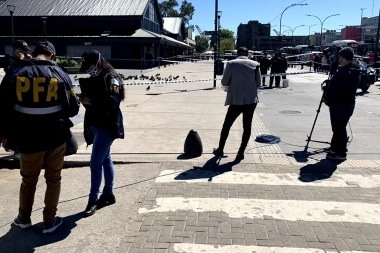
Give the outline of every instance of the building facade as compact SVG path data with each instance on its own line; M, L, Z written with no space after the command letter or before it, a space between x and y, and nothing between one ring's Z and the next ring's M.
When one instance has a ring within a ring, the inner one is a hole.
M262 36L270 37L271 24L261 24L260 22L256 21L249 21L248 24L240 24L237 29L237 40L236 44L237 48L240 47L246 47L250 50L259 50L259 46L257 42L259 39L259 37L264 37Z
M163 29L163 21L158 8L158 0L102 0L98 1L86 0L77 1L73 0L62 1L40 0L9 0L0 2L0 55L12 52L12 20L13 24L14 40L21 39L27 41L32 48L38 41L46 39L50 41L56 46L57 56L80 57L85 50L96 49L117 68L142 68L145 64L143 60L146 51L149 49L155 59L169 58L181 54L187 54L191 47L185 43L183 38L179 41L164 34ZM11 17L6 5L16 6L13 15ZM44 26L42 17L46 17Z
M346 40L352 40L361 41L362 39L362 28L359 26L347 26L341 30L341 39Z
M327 44L325 43L330 43L336 40L340 40L341 38L341 32L340 32L336 30L326 30L326 32L322 33L322 45Z
M361 25L363 32L363 40L371 40L372 38L376 38L377 29L378 25L378 16L374 17L368 18L367 17L363 17L361 21Z

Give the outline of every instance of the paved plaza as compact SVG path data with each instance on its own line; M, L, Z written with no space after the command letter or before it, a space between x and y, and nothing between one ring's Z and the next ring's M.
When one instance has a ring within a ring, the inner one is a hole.
M234 161L242 136L242 121L240 116L232 127L225 149L225 157L219 159L211 153L217 146L221 129L227 108L224 104L226 94L217 80L217 87L213 89L213 65L211 61L184 63L143 71L144 75L154 76L159 73L162 78L179 76L178 83L143 84L139 80L126 80L126 100L120 105L124 117L125 139L115 141L112 150L115 166L115 186L116 204L98 210L94 216L84 218L81 214L86 205L90 184L89 160L92 146L87 147L82 136L84 109L72 120L75 124L72 130L80 146L77 154L67 157L62 175L62 192L57 214L63 218L63 224L54 234L42 235L42 213L45 184L42 174L38 183L32 219L34 226L23 230L10 224L18 210L18 193L21 180L18 163L3 149L0 153L0 252L55 252L179 253L214 252L230 253L251 252L267 253L380 252L380 153L378 148L380 129L380 84L375 83L366 94L358 90L356 108L348 129L350 140L348 159L341 163L326 160L323 148L328 146L332 134L327 106L322 105L310 143L306 146L322 95L320 85L328 76L318 73L288 75L289 87L280 89L260 89L259 94L260 102L255 112L252 128L252 135L243 160L239 162ZM203 155L194 159L183 155L185 138L192 128L198 132L203 144ZM266 144L255 142L255 136L268 133L280 137L281 142L277 144ZM140 70L117 70L125 76L141 74ZM306 72L310 69L289 68L288 73Z

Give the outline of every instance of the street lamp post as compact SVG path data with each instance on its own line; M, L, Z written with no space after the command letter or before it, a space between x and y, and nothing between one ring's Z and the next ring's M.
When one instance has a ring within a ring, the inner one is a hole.
M213 83L213 87L216 88L216 81L217 63L217 56L218 48L217 50L218 42L217 44L218 32L218 0L215 0L215 22L214 39L214 74Z
M291 27L284 25L282 25L289 28L292 34L292 44L294 47L294 31L299 27L306 26L304 25L300 25L296 27L293 29Z
M328 19L329 17L341 15L339 14L334 14L327 17L322 21L319 17L314 15L306 14L306 16L310 16L315 17L320 21L321 25L321 29L320 32L321 30L320 45L322 50L322 35L323 25L327 18Z
M282 24L281 26L282 18L283 14L288 8L296 6L300 6L309 5L306 3L304 4L293 4L287 7L282 11L280 19L280 30L279 34L280 38L280 47L282 47L282 40L281 36L282 36L281 32L281 28Z
M14 34L13 19L13 15L15 11L16 7L17 6L11 5L7 5L7 8L11 16L11 21L12 37L12 45L14 42Z
M222 11L218 11L218 36L217 34L218 42L218 51L219 55L221 53L220 50L220 46L221 30L220 19L222 15Z
M308 40L309 38L309 44L311 44L310 41L310 29L311 27L317 25L315 24L308 26L309 28L309 32L308 37L309 35Z
M379 42L379 38L380 22L380 18L378 20L378 22L376 36L375 46L374 53L374 58L375 56L374 62L377 63L378 57L378 52ZM380 8L379 10L379 16L380 16Z
M46 22L47 18L45 17L41 17L43 24L44 32L44 36L46 42Z
M362 23L363 11L364 10L367 8L360 8L361 12L361 19L360 26L362 35L361 38L362 42L364 39L364 35Z

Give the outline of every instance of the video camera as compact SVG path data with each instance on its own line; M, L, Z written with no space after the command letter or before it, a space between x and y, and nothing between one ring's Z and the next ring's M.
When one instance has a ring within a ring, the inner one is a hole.
M328 57L328 58L332 64L334 62L339 62L339 51L343 48L339 46L329 46L331 47L326 47L323 51L324 56Z
M330 65L330 75L334 75L338 69L339 63L339 51L343 48L339 46L330 46L328 47L327 47L322 51L325 57L327 58Z

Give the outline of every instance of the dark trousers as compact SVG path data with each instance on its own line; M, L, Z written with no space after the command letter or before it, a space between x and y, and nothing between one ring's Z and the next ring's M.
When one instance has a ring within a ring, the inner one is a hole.
M221 132L218 149L223 152L225 144L229 134L230 129L238 116L242 113L243 115L243 130L242 141L239 150L239 154L243 154L248 143L251 133L251 129L253 114L256 107L257 103L252 104L242 105L231 105L229 106Z
M348 123L350 118L354 112L355 104L346 104L344 105L334 105L329 107L331 124L333 135L331 141L331 149L336 152L337 155L341 155L346 156L346 148L348 140L347 139L347 132L346 127Z
M267 74L267 70L260 70L260 71L262 75L266 75ZM262 83L264 86L265 82L265 78L267 78L263 76L262 79Z
M270 86L274 85L273 84L273 79L275 79L275 85L278 86L280 85L281 77L282 76L277 76L273 77L275 76L270 76ZM272 74L276 74L278 73L272 72L270 73Z

